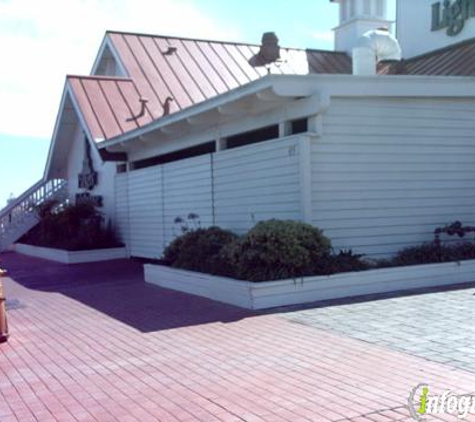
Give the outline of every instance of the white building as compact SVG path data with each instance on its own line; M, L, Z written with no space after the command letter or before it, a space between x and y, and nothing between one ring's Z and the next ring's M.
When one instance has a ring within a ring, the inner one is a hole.
M107 32L90 76L68 76L48 157L44 179L0 213L0 248L12 243L35 223L27 205L66 191L72 199L80 195L92 196L102 203L103 211L119 230L131 256L159 258L165 246L176 235L175 218L197 213L203 225L217 225L242 233L258 221L271 218L303 220L322 228L335 247L375 256L394 253L403 247L431 240L434 228L458 220L475 225L475 0L452 0L450 4L428 0L398 0L396 33L402 50L402 60L398 60L398 45L385 31L368 32L388 25L385 0L334 0L340 8L340 24L335 30L337 51L277 49L272 36L266 37L268 48L255 45L114 32Z

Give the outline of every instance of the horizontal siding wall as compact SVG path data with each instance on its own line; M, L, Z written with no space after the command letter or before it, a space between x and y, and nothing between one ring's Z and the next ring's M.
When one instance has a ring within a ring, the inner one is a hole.
M324 116L324 135L312 143L312 201L313 223L324 229L336 248L351 248L358 252L376 256L392 254L403 247L433 240L433 228L459 220L466 224L475 224L475 104L466 101L399 99L332 99L331 107Z
M128 235L128 220L129 222L128 213L128 187L127 189L128 178L127 174L123 173L115 175L115 190L114 194L115 206L115 212L114 225L120 240L125 244L129 244Z
M301 219L299 156L299 136L282 139L274 140L239 148L227 150L214 154L214 198L215 224L242 234L256 222L272 218L287 219Z
M207 155L183 160L163 165L164 189L164 217L165 243L167 244L173 240L177 235L181 234L180 224L173 223L177 217L180 217L192 227L196 227L198 222L200 227L206 227L213 224L212 189L211 162L211 155ZM200 217L195 221L188 219L190 212L195 214Z
M164 241L163 224L162 168L158 167L154 167L131 172L128 176L129 219L130 229L130 254L133 256L155 259L160 257L162 253Z
M301 219L299 149L299 141L301 137L296 136L242 147L130 172L116 177L116 214L121 236L126 241L132 256L151 258L158 258L162 255L164 247L181 233L180 225L174 222L179 217L192 226L198 226L187 218L191 212L199 216L199 227L206 227L214 224L241 233L253 226L255 222L271 218L292 219ZM128 232L128 223L130 227L130 239L125 238Z

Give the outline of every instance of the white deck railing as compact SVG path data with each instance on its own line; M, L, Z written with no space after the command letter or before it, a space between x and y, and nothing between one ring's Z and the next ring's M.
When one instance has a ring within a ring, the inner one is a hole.
M65 201L68 197L67 186L67 181L60 179L54 179L46 181L42 180L38 182L0 211L0 251L8 247L29 230L37 223L38 219L36 211L37 206L49 200L57 199L61 202Z

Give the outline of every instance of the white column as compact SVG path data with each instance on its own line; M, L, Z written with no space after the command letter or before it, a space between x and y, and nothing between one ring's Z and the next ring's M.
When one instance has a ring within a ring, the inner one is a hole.
M302 221L308 224L312 224L312 166L311 149L312 137L304 135L300 137L298 146L299 150L300 184L301 210L301 215Z
M228 149L227 148L227 139L225 138L220 138L216 140L216 151L220 151Z

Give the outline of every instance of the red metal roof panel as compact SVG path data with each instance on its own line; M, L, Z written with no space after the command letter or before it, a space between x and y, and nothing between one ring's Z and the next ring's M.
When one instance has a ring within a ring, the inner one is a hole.
M141 95L149 98L155 119L162 114L155 111L157 107L163 110L163 101L170 95L174 100L171 112L178 111L258 79L269 72L265 67L254 67L249 64L249 59L259 52L259 46L250 44L188 39L183 38L116 32L108 32L108 36L119 55L129 75L134 81ZM335 73L351 73L351 59L344 53L319 51L315 50L282 49L284 60L272 67L271 72L278 74Z
M140 100L141 96L135 87L134 82L130 79L106 77L76 76L68 76L68 83L91 135L96 140L108 139L123 134L153 121L153 117L148 108L148 103L143 115L139 115L142 108Z
M117 32L106 33L130 78L88 77L70 77L69 82L91 133L97 139L108 139L142 126L163 116L165 102L170 96L174 100L171 104L170 113L178 111L258 79L269 73L280 74L351 74L351 58L347 53L306 49L281 49L282 60L268 68L251 66L248 61L260 51L258 45ZM475 76L475 39L450 47L397 63L379 63L378 74L451 75ZM143 117L130 119L141 111L140 97L146 97L148 101Z

